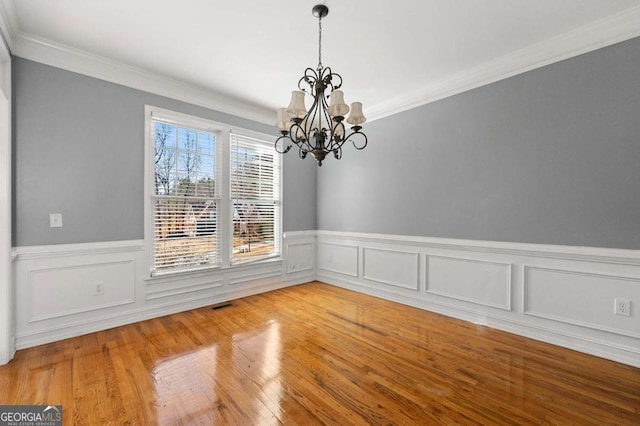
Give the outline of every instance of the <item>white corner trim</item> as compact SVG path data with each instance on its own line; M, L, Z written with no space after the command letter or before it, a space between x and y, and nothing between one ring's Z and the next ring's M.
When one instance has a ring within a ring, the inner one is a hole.
M273 121L273 111L255 104L244 102L219 92L162 75L100 56L95 54L77 49L26 33L20 32L14 38L12 50L14 55L27 59L88 76L181 101L263 123L271 125Z
M442 80L422 87L418 87L410 93L391 99L387 102L368 107L369 122L439 100L519 74L633 38L640 36L640 5L619 13L527 47Z

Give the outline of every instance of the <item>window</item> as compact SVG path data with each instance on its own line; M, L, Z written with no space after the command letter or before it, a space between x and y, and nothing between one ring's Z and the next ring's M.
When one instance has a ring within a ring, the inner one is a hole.
M280 157L271 146L267 146L261 141L239 135L231 134L231 188L233 215L233 262L249 261L278 253L279 249L277 241L280 207L280 187L279 183L280 169L279 161Z
M157 108L146 107L147 132L146 163L147 195L145 224L151 274L155 275L214 267L223 267L280 255L280 155L275 152L269 136L239 129L231 130L228 126Z

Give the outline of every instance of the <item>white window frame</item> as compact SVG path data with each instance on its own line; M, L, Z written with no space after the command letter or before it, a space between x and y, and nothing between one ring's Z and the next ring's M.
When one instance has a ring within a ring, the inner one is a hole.
M248 264L258 264L275 260L282 260L282 158L280 170L280 214L275 226L277 230L274 236L279 252L270 257L249 262L236 264L231 263L233 247L233 230L232 207L230 190L231 140L231 133L266 141L273 140L273 136L186 114L148 105L145 105L145 129L144 142L145 150L144 185L144 224L145 246L148 273L149 277L162 277L180 274L191 274L208 270L225 269ZM155 133L153 123L154 119L159 119L166 122L180 126L208 131L216 134L215 157L216 177L220 182L215 185L220 188L220 192L216 194L219 201L217 232L218 237L220 262L215 265L208 265L201 268L194 268L183 270L162 271L154 272L154 211L153 199L155 179Z
M282 255L282 224L283 208L282 195L283 191L282 184L283 167L282 154L278 154L274 149L274 156L279 156L279 180L278 184L279 192L277 199L277 203L279 208L278 213L278 218L274 225L274 244L278 249L277 253L270 255L270 256L255 260L239 261L233 262L233 240L234 236L233 221L233 217L230 218L230 248L229 257L233 265L240 265L258 262L274 258L280 258ZM231 129L229 136L229 151L227 157L229 163L227 173L229 188L228 196L229 208L229 214L232 214L233 202L231 190L230 186L232 177L230 167L232 161L231 156L231 134L261 141L268 141L273 140L273 136L269 136L264 134L243 129Z

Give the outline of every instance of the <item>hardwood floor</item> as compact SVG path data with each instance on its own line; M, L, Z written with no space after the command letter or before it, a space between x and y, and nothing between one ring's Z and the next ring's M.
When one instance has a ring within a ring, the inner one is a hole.
M0 368L0 405L35 404L63 405L64 425L285 424L390 424L405 425L474 424L640 425L640 373L639 369L319 283L311 283L233 301L231 306L215 310L209 307L164 317L19 351L13 361Z

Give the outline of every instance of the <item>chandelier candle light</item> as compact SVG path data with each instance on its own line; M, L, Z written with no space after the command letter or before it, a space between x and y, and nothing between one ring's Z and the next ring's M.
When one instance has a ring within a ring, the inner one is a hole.
M322 25L322 18L328 15L329 9L324 5L315 5L312 10L313 15L318 18L319 28L319 48L318 53L319 59L317 69L307 68L298 83L299 90L293 91L288 108L278 108L275 126L280 130L281 136L275 141L275 150L280 153L287 153L291 148L293 143L298 147L300 159L304 159L310 152L317 161L320 167L327 154L332 153L336 159L340 159L342 155L342 146L347 140L351 140L355 148L359 150L364 149L367 144L367 136L361 132L361 124L366 122L361 102L353 102L350 108L344 101L344 95L340 88L342 84L342 77L338 74L332 72L330 67L323 67L321 59ZM307 112L304 100L305 93L313 96L313 104ZM352 125L348 134L344 125L345 116L350 112L346 122ZM358 137L359 145L354 141L351 137Z

